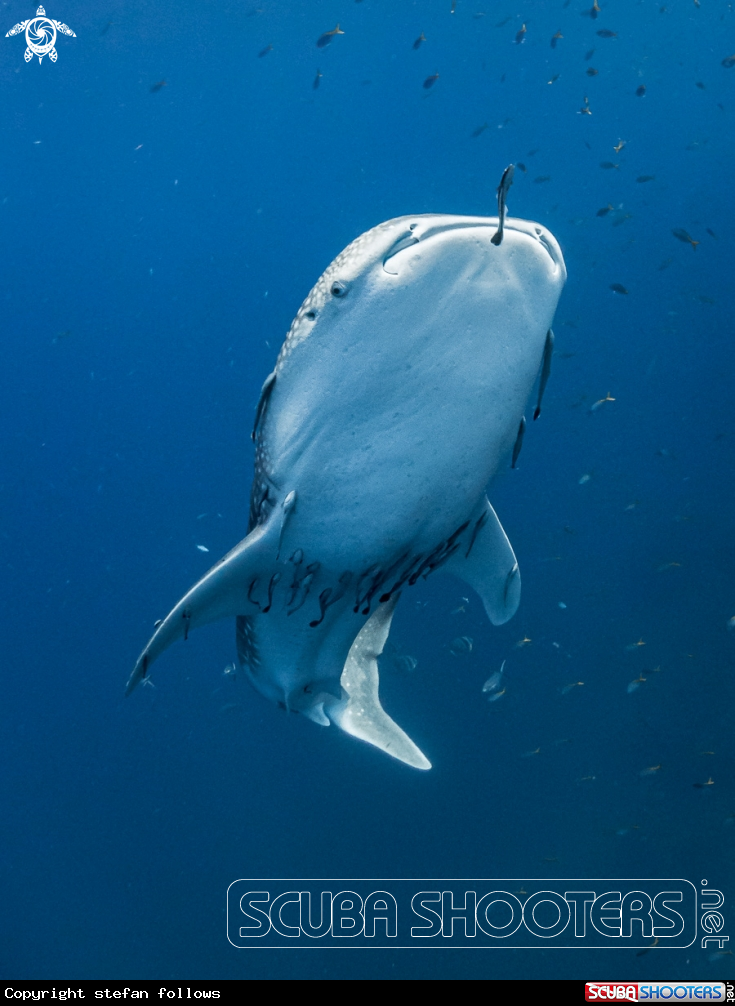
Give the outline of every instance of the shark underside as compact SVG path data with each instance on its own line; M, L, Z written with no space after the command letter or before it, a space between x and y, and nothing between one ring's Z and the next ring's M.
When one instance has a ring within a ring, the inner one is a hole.
M520 574L513 550L485 491L502 461L520 449L526 404L539 372L545 387L554 343L549 329L567 272L554 236L539 225L506 217L500 243L496 243L498 218L419 215L391 220L358 237L326 270L298 311L273 370L263 385L255 421L256 458L248 535L188 592L161 623L141 655L128 684L128 693L149 674L151 664L170 644L197 627L222 618L235 618L238 658L255 688L268 698L323 725L333 724L415 768L429 769L428 759L381 707L377 666L399 598L418 582L444 569L462 579L480 596L491 623L502 624L515 614L520 598Z

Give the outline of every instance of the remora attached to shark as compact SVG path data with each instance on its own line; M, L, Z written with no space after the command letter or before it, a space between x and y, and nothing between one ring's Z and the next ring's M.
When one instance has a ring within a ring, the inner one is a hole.
M392 219L359 236L328 267L297 312L272 373L263 386L255 423L256 459L248 536L204 575L159 625L129 677L128 693L148 675L152 662L172 643L197 627L227 617L236 618L238 657L254 687L266 697L323 725L333 724L415 768L429 769L429 761L379 704L377 663L401 592L440 569L451 571L477 592L493 625L503 624L517 611L521 579L513 550L485 493L489 480L514 447L527 401L544 359L546 376L552 345L549 329L567 273L556 239L543 226L511 217L500 231L498 218L425 214Z

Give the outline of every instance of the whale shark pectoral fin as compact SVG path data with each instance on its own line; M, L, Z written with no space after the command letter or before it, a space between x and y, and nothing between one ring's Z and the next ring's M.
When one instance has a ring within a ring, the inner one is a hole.
M387 639L395 606L398 598L395 596L377 608L357 635L349 651L340 680L346 698L324 704L324 711L331 721L347 733L376 747L400 761L417 769L426 770L431 768L431 764L408 736L385 712L379 700L379 680L377 660Z
M502 625L516 613L520 599L520 575L515 554L492 506L485 498L483 508L474 521L466 546L455 553L444 568L465 581L481 597L490 621L495 625Z
M191 629L228 617L236 617L245 613L258 613L260 604L252 598L251 591L258 577L264 578L265 589L260 594L272 593L273 580L268 584L268 577L271 573L278 540L279 520L271 518L268 522L257 527L204 575L186 594L159 625L138 660L126 686L126 695L130 694L138 683L145 678L152 663L176 640L187 637Z

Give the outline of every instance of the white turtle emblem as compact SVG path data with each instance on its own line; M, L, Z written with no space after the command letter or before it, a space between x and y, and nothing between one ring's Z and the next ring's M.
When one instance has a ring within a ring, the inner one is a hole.
M26 62L30 61L34 54L38 56L40 64L44 55L48 55L52 62L56 62L58 54L55 48L57 31L76 38L75 33L65 24L47 17L43 6L39 6L35 17L17 24L7 32L5 37L9 37L25 31L27 46L24 56Z

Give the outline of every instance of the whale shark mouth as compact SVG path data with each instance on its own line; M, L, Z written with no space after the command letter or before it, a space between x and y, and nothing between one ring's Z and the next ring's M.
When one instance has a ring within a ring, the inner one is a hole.
M488 230L496 233L499 221L497 217L488 218L467 218L446 223L433 223L423 217L408 223L406 231L400 235L383 257L383 268L386 272L395 274L395 265L390 267L390 262L401 252L418 245L425 244L433 238L454 232L484 230ZM525 235L540 245L546 252L553 263L555 272L564 268L563 256L557 242L551 233L540 225L516 218L505 218L503 231Z

